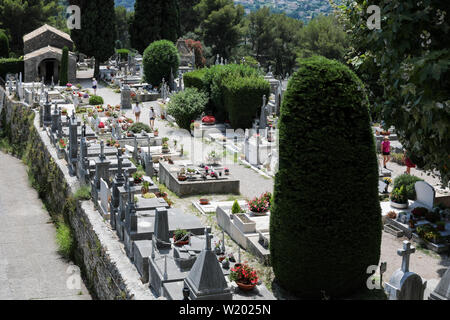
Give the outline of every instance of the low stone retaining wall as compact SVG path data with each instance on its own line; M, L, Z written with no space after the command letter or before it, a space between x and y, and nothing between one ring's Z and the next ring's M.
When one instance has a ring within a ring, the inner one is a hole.
M95 298L108 300L119 299L155 299L146 285L142 284L138 272L125 253L124 247L108 224L95 209L92 201L77 201L72 197L79 186L78 178L70 176L65 160L58 159L57 152L51 143L47 133L39 127L39 115L22 103L12 101L7 97L2 99L1 128L4 136L6 136L13 147L13 153L17 156L22 157L28 166L33 182L33 186L37 189L54 221L62 218L70 225L76 244L75 261L82 271L87 286ZM4 89L0 87L0 95L5 95Z

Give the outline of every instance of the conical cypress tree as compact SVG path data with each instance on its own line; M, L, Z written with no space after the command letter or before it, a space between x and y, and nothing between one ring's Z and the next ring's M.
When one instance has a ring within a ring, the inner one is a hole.
M0 30L0 58L8 58L9 56L9 49L10 51L9 44L9 40L7 36L3 30Z
M60 67L59 79L59 83L61 86L65 86L68 82L68 74L69 54L69 49L65 46L63 49L61 62Z
M271 214L270 229L271 241L270 246L272 266L277 280L284 289L305 298L321 298L323 293L333 298L345 296L365 287L369 275L365 272L369 266L378 264L380 255L381 233L381 217L378 196L378 167L373 136L371 131L367 97L363 91L363 84L349 68L338 62L321 57L302 60L299 70L292 76L282 105L279 129L279 170L275 178L274 203Z
M130 26L131 46L141 53L154 41L165 39L174 42L176 41L179 34L180 27L179 20L179 12L177 0L157 0L153 1L143 0L136 0L135 5L135 13L132 22Z

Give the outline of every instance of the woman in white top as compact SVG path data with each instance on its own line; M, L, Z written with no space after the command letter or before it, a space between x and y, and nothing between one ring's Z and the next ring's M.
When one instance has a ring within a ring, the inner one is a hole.
M93 78L92 81L92 86L94 90L94 95L96 95L97 87L97 82L95 78Z
M140 107L138 102L136 102L136 104L133 110L135 114L136 120L136 122L139 122L139 120L141 112L141 107Z

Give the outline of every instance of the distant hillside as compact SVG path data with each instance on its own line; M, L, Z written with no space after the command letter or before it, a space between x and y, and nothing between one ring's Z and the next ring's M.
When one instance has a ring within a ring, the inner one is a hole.
M236 4L240 4L243 5L247 13L258 9L265 6L269 7L275 12L283 12L291 17L302 20L307 21L320 14L328 14L332 12L332 8L329 4L328 0L234 0ZM135 0L115 0L116 6L123 6L132 11L134 7Z

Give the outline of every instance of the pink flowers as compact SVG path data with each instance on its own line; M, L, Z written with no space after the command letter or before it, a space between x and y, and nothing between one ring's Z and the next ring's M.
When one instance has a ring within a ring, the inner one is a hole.
M270 193L265 193L260 198L256 197L249 201L248 202L249 209L253 212L259 213L263 213L269 211L270 207Z

